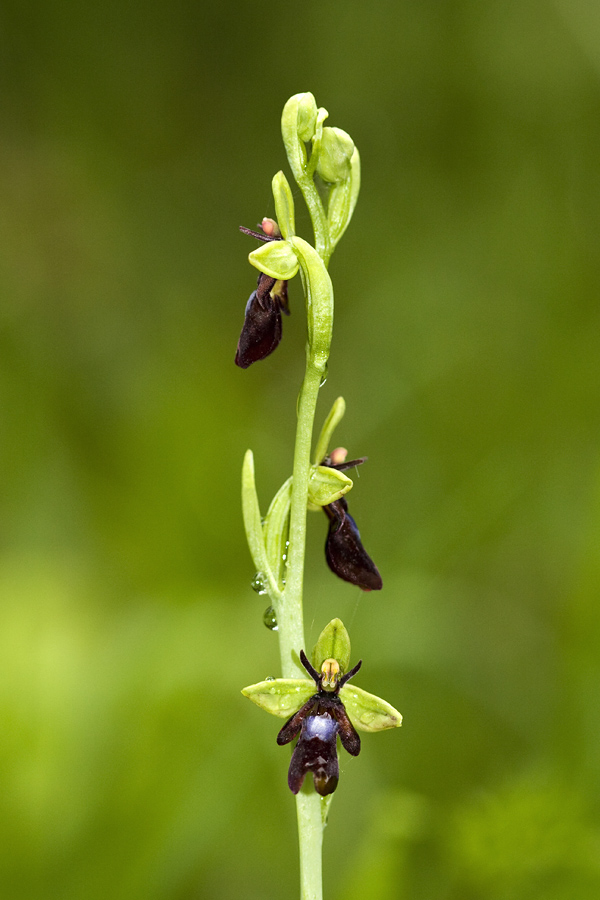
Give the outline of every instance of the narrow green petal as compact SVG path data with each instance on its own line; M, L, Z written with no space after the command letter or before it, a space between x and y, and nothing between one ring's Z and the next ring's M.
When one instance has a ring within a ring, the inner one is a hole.
M326 456L333 434L337 426L345 414L346 406L344 398L340 396L335 401L323 426L317 443L314 460L315 464L319 465Z
M286 240L295 234L295 216L293 195L289 184L283 172L279 171L274 177L272 181L272 188L276 211L277 221L283 236Z

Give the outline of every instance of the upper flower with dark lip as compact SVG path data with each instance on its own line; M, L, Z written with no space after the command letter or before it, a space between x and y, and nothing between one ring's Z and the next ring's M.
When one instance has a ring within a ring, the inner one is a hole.
M246 306L244 323L239 340L235 360L235 364L244 369L248 368L252 363L265 358L273 352L280 342L282 335L282 312L289 316L287 288L287 281L277 280L261 272L258 278L257 289L251 294ZM281 240L281 236L277 223L270 219L264 218L261 227L264 233L260 234L244 227L239 228L244 232L263 241Z
M362 545L360 533L354 520L348 511L348 506L345 496L322 508L330 521L325 548L326 560L331 570L342 579L359 587L366 592L382 589L382 578L376 566ZM366 461L366 457L345 461L347 453L344 448L337 448L320 464L340 470L352 468Z

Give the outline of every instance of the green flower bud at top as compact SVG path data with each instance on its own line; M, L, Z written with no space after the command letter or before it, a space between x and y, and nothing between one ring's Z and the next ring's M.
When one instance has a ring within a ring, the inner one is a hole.
M242 694L258 706L273 715L281 717L287 717L301 707L314 693L314 683L306 679L274 679L260 682L242 689Z
M315 132L317 116L317 105L313 94L308 92L295 95L286 103L286 108L295 101L297 105L297 132L299 137L302 141L307 142L311 140Z
M321 139L317 164L317 171L322 180L328 183L336 183L345 181L349 178L351 170L351 162L355 149L354 143L350 136L343 130L335 127L324 127Z
M312 652L312 660L315 670L321 671L324 661L332 659L337 660L343 673L347 672L350 661L351 648L349 635L342 621L338 618L333 618L322 631Z
M334 502L352 489L353 483L351 479L342 472L333 468L324 466L317 466L311 469L308 497L309 505L317 508L322 507Z
M294 202L292 192L284 173L280 171L274 177L272 181L272 188L278 222L284 238L287 239L295 235L295 221Z
M249 262L261 272L275 279L286 281L295 276L298 271L299 265L298 259L289 242L284 240L274 240L263 245L249 254Z

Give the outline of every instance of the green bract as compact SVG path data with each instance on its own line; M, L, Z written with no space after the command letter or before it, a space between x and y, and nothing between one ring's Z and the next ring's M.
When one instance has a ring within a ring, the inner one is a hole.
M333 286L326 267L321 257L313 247L301 238L292 237L290 244L302 269L307 299L307 320L310 356L311 363L321 373L325 372L330 348L333 325Z
M270 566L266 550L261 519L259 503L256 491L254 475L254 461L252 451L248 450L245 455L242 471L242 508L245 531L250 552L257 571L262 573L267 580L268 588L270 595L275 598L280 597L281 593Z
M323 662L327 659L337 659L343 675L348 670L350 661L351 648L349 635L342 621L338 618L333 618L322 631L312 652L312 663L316 670L320 672Z
M320 507L331 504L352 489L353 483L351 479L342 472L330 467L317 466L312 468L310 477L308 497L309 506Z
M263 529L264 540L268 562L281 589L283 589L284 575L286 563L289 526L289 515L291 496L292 477L286 480L273 499L265 518Z
M355 728L367 732L375 732L398 727L402 724L402 716L397 710L384 700L351 684L342 688L339 695Z
M298 259L290 243L286 240L274 240L264 244L249 254L249 260L254 267L268 276L281 280L287 281L294 277L298 271L299 266Z
M327 183L338 183L346 180L350 177L351 161L355 148L352 138L343 130L335 127L324 127L321 139L316 169L320 177Z
M315 692L315 686L313 681L306 679L274 679L263 681L247 687L242 690L242 694L258 706L273 715L281 717L288 717L300 708Z

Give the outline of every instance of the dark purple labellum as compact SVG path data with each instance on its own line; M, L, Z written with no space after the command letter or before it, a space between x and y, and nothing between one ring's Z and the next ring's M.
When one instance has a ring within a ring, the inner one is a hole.
M331 570L340 578L359 587L364 591L380 590L382 586L382 578L377 568L363 547L359 531L353 518L348 512L348 505L344 497L322 508L329 519L329 529L325 547L326 559Z
M298 793L308 772L312 774L316 791L323 797L336 790L339 778L339 767L336 744L338 734L344 748L354 757L360 753L360 739L346 712L344 705L338 696L339 690L360 668L360 662L342 678L334 691L321 690L322 678L310 664L302 650L299 657L309 673L315 680L318 690L286 723L277 735L277 743L281 745L288 744L300 731L300 736L292 755L288 775L288 784L294 794Z
M260 274L257 288L251 295L246 306L244 323L238 344L235 360L236 365L244 369L248 368L252 363L265 358L275 350L282 338L282 310L289 315L287 292L287 282L278 282L273 278ZM277 293L272 289L278 287Z

